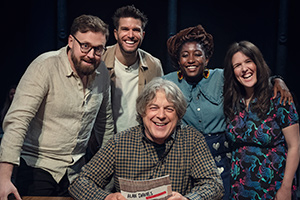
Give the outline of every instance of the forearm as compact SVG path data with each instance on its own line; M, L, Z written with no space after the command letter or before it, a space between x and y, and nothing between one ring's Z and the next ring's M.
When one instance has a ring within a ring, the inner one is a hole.
M40 74L43 74L40 70L35 68L35 66L29 66L19 82L13 101L7 113L3 123L3 129L5 133L2 140L0 161L5 162L9 162L15 164L19 164L19 159L22 146L27 133L30 122L31 122L40 106L44 98L44 96L47 92L46 82L47 78Z
M299 147L295 147L297 146L293 147L290 147L288 150L286 162L286 164L283 181L281 187L284 187L289 189L292 187L292 183L297 169L298 167L300 154L299 153Z
M104 199L110 194L106 191L105 191L97 186L94 182L86 177L82 176L81 176L76 179L75 180L71 186L70 184L69 191L70 195L75 199L81 200L82 199Z
M193 188L189 194L185 195L186 198L193 200L203 199L212 200L222 199L224 190L223 187L222 180L220 179L211 179L207 180L203 180Z
M4 163L0 163L0 199L7 199L8 195L13 194L16 200L21 200L21 198L16 188L11 181L11 177L13 169L13 164L2 162Z
M293 179L299 163L300 155L300 149L299 124L297 123L292 125L291 125L283 129L282 130L285 137L285 140L287 144L287 149L288 149L287 153L285 171L283 180L282 185L282 187L289 188L291 188Z
M110 140L105 148L101 148L95 155L83 168L79 175L70 186L69 189L70 194L76 199L104 199L109 193L103 190L109 182L113 174L114 152L114 141Z
M13 170L13 166L14 168L13 164L4 162L1 162L0 165L0 179L3 180L1 179L9 181L11 178L12 172Z

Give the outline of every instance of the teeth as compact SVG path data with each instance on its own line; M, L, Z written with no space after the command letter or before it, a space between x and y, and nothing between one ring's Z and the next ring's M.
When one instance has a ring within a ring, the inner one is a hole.
M162 123L154 123L158 126L164 126L166 124Z
M191 69L195 69L197 67L195 66L188 66L187 68Z
M247 79L251 77L253 75L251 74L247 76L245 75L242 77L245 79Z
M124 41L129 44L134 44L134 41Z
M83 60L85 62L90 64L94 62L91 61Z

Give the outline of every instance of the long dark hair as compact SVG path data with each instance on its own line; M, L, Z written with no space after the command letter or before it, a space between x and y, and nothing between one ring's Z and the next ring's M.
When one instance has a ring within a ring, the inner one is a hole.
M257 113L260 118L268 111L270 104L270 99L272 92L269 81L270 74L270 70L264 59L262 54L258 48L255 45L248 41L242 41L237 43L233 43L228 50L224 62L224 86L223 90L224 100L224 113L229 120L233 120L235 111L239 112L241 109L240 102L241 98L245 97L246 93L244 87L239 83L234 74L232 63L232 58L235 53L240 52L248 57L255 63L257 70L257 82L254 87L254 94L252 99L256 98L257 102L251 107L252 111Z

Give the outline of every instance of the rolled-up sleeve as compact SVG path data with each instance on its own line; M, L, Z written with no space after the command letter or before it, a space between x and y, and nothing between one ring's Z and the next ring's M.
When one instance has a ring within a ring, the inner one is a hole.
M35 61L29 66L19 82L13 101L3 122L4 136L2 140L0 151L0 162L8 162L14 164L19 164L19 159L21 150L30 122L31 122L44 99L45 95L48 90L48 78L47 74L43 71L39 62Z
M109 194L108 192L103 190L103 189L109 182L112 175L114 171L113 167L115 159L114 149L115 149L114 139L112 137L105 147L100 149L91 160L90 162L83 167L82 171L72 184L71 184L69 188L69 192L74 199L82 200L103 199Z

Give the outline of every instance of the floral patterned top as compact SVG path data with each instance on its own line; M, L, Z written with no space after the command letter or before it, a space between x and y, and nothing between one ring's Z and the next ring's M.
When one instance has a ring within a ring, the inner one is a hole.
M239 113L235 113L235 117L227 126L227 130L226 135L232 144L233 148L231 163L231 193L232 199L273 199L281 185L284 173L287 149L282 129L291 125L298 123L299 119L294 103L291 105L287 104L284 106L280 104L280 96L279 93L275 99L270 98L271 104L269 111L267 113L262 119L258 118L257 114L252 112L251 107L258 101L255 99L250 103L248 111L246 111L243 98L240 102L244 106ZM294 191L296 188L294 185Z

